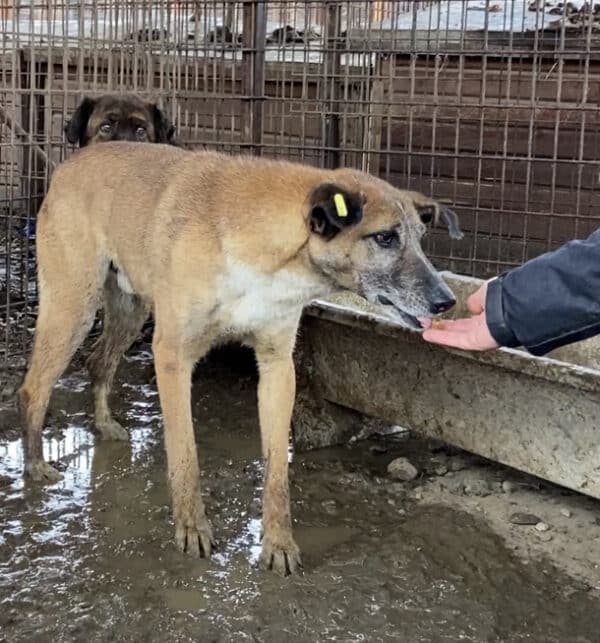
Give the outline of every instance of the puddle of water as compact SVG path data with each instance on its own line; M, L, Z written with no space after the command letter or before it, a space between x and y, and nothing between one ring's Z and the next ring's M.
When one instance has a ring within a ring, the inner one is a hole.
M188 559L174 549L158 398L150 380L151 366L148 355L130 357L117 390L115 408L131 430L131 444L97 442L89 431L89 389L81 373L70 374L56 389L44 454L66 465L64 480L44 490L23 482L21 441L0 439L0 640L12 641L198 641L486 641L597 641L600 619L599 603L548 566L517 561L485 523L450 509L412 506L400 491L378 484L373 472L378 465L365 448L335 449L293 458L291 483L295 534L304 554L305 572L284 580L255 568L260 550L260 501L263 479L253 383L205 370L194 387L194 410L205 497L219 546L211 561Z

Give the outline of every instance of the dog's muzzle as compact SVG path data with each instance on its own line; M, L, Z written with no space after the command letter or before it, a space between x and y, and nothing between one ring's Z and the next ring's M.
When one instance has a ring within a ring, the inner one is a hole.
M391 308L394 317L404 325L415 330L420 330L428 328L431 324L431 318L444 313L451 309L456 303L456 299L448 287L444 283L441 287L436 289L429 300L429 316L425 314L417 316L409 313L400 307L383 295L378 295L377 299L380 304Z

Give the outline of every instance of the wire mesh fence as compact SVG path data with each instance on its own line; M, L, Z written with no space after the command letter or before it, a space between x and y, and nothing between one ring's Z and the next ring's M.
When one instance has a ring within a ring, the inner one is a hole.
M178 138L183 145L297 160L325 167L354 166L381 176L400 187L419 190L450 204L459 214L466 238L452 243L442 231L432 231L425 243L437 266L486 278L568 240L586 235L597 226L600 141L600 4L543 0L314 1L255 0L243 2L140 0L79 0L55 2L0 1L0 366L14 363L30 340L36 302L34 252L36 212L54 166L73 151L64 138L63 125L84 96L132 92L157 102L176 125Z

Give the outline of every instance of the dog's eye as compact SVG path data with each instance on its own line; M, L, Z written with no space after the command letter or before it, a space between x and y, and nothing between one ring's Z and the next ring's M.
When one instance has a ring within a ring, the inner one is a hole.
M100 130L102 133L107 134L111 132L112 130L112 124L108 122L105 123L104 123L100 126Z
M141 126L136 129L136 137L141 140L142 139L146 138L146 133L147 135L146 129L143 127Z
M397 231L384 231L374 235L374 239L379 246L383 248L391 248L397 246L399 241L399 237Z

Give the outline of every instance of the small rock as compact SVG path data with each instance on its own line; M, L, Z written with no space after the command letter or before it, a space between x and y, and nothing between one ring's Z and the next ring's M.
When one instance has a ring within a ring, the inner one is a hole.
M436 466L435 473L437 476L443 476L447 474L448 473L448 469L445 465L441 465L437 467Z
M540 521L535 525L535 529L540 532L545 532L549 530L550 528L548 524L542 521Z
M415 479L418 475L418 471L410 462L407 458L401 457L395 459L388 464L387 470L389 475L396 480L405 481L410 481Z
M509 494L515 491L515 484L511 482L506 480L502 482L502 488L503 492Z
M565 517L570 518L572 515L571 511L565 508L562 508L560 511L561 515L562 515Z
M548 533L549 532L539 533L538 539L542 542L549 542L554 539L553 538L552 534Z
M382 422L378 422L375 430L372 431L372 435L375 435L386 438L387 440L404 441L410 437L410 432L409 430L397 425L388 425Z
M540 518L530 513L517 512L510 515L509 520L512 524L521 525L536 525L541 522Z

